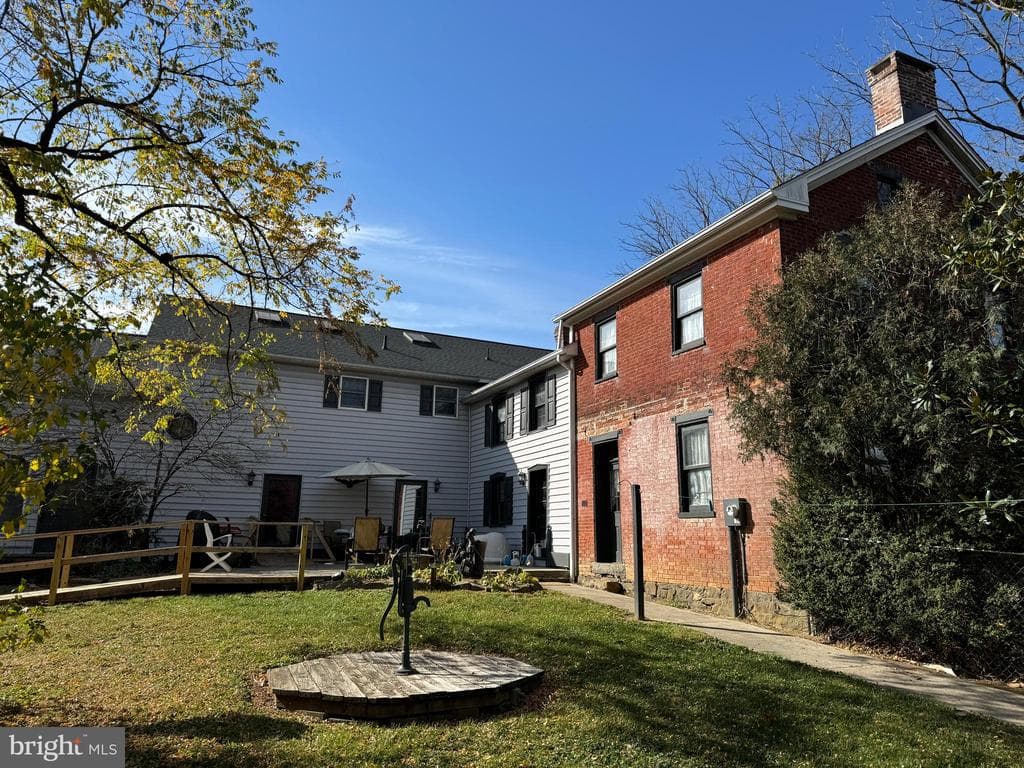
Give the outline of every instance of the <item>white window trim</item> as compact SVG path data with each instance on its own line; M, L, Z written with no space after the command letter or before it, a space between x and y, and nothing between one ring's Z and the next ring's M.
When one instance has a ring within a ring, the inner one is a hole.
M603 367L603 359L605 354L613 349L617 350L617 314L598 322L595 329L597 340L597 363L599 370ZM602 346L600 339L600 331L602 327L614 323L616 331L616 340L614 344ZM601 380L614 377L618 374L617 355L615 369L609 372L602 371L598 379Z
M435 417L457 419L459 415L459 391L458 387L454 387L441 385L433 385L432 415ZM456 391L455 392L455 414L453 415L438 413L437 408L437 391L442 388Z
M706 329L703 330L699 338L684 342L682 338L682 328L681 321L685 318L701 313L702 317L702 328L705 307L703 301L703 270L672 284L673 324L673 336L679 336L673 339L675 344L673 352L677 353L682 352L705 345ZM679 290L682 286L700 280L700 306L686 312L681 312L678 297Z
M369 384L369 378L343 375L339 377L338 394L338 409L353 410L360 410L364 411L368 410ZM343 405L344 381L346 379L361 380L365 382L363 402L362 407L349 406Z

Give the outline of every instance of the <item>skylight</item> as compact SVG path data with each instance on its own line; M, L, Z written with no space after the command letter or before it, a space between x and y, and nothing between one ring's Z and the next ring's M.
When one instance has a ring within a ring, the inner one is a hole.
M255 309L255 316L258 322L262 324L266 324L284 326L288 325L286 318L282 313L276 310L262 309Z
M433 343L429 336L423 333L415 331L404 331L403 333L404 337L414 344L427 345L432 345Z

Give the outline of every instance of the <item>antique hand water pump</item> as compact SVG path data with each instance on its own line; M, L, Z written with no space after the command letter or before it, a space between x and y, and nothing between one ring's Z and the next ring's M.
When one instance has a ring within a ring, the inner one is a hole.
M393 585L389 602L380 621L379 629L380 639L384 641L384 626L388 615L397 600L397 613L404 621L403 648L401 666L396 670L396 674L407 675L416 673L411 664L410 649L410 617L421 602L430 608L430 601L426 596L414 596L412 549L407 544L396 551L391 565Z

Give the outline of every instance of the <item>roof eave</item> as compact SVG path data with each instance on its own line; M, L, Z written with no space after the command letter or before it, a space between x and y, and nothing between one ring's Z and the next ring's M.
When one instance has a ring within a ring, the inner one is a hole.
M503 390L509 386L560 363L562 357L574 357L578 350L574 345L568 345L568 347L556 350L541 357L503 376L476 389L464 398L464 402L473 403L484 399Z
M554 323L572 324L599 311L631 295L645 285L667 277L690 263L708 255L751 230L776 219L791 218L808 211L808 203L791 194L781 195L775 189L764 192L712 224L633 271L601 291L555 317Z
M909 122L878 135L858 146L774 188L764 192L707 227L588 298L553 318L553 322L570 325L587 318L615 304L654 282L668 277L688 264L712 253L719 248L772 220L791 218L809 211L809 194L811 190L845 173L850 167L861 164L916 136L932 132L938 146L969 181L976 185L979 177L990 168L986 162L940 112L930 112Z

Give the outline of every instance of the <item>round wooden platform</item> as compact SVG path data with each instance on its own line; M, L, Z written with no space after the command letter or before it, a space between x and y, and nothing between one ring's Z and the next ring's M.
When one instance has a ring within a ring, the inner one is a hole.
M351 719L386 720L433 717L465 717L502 709L514 704L522 695L540 682L542 670L514 659L427 650L412 653L412 664L418 674L402 676L394 673L400 664L400 652L372 652L341 654L271 669L267 673L268 682L280 708L319 712L331 717Z

